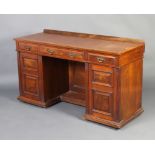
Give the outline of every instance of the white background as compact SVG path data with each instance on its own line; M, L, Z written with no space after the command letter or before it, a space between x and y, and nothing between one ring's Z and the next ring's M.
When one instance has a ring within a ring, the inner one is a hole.
M113 141L75 141L34 141L0 141L0 154L14 154L19 155L35 154L39 155L44 154L85 154L127 154L149 154L149 155L154 153L154 141ZM91 1L92 0L86 1L82 0L74 1L73 0L67 1L61 1L59 0L55 1L49 0L51 1L35 1L29 0L25 1L17 0L9 1L11 0L6 0L1 2L0 9L1 13L60 13L117 13L154 13L154 6L153 1L132 0L128 1L122 0L117 0L111 1L113 0L103 1L104 0L98 1L99 0Z

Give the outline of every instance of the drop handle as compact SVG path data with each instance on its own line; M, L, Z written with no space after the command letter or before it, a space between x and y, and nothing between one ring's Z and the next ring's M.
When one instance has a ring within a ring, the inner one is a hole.
M73 53L69 53L70 58L71 57L74 57L76 55Z
M47 49L47 52L49 52L49 54L54 54L54 51L49 49Z
M97 57L97 61L100 63L104 62L105 60L105 58L101 57Z
M69 53L69 56L73 58L79 55L75 53Z
M26 48L26 51L30 51L31 49L32 48L28 46L24 47Z

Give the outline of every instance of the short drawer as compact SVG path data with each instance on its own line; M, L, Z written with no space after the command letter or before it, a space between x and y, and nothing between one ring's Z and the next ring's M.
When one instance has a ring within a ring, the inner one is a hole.
M98 91L98 89L102 91L104 91L107 92L105 91L111 92L113 91L114 83L114 73L113 68L109 67L107 67L100 65L91 65L90 69L90 73L91 85L93 89L97 89Z
M88 53L88 61L91 61L89 62L102 65L115 66L116 64L116 58L112 56L104 56L106 55L98 54Z
M27 74L34 75L38 76L38 56L34 54L27 53L21 52L20 55L20 63L22 71L23 72Z
M41 46L40 48L40 52L38 52L44 55L46 55L54 57L62 58L72 60L77 60L82 61L83 59L83 62L85 58L84 57L84 52L77 51L73 50L60 49L52 47L45 46Z
M25 52L32 53L37 53L38 51L38 45L32 44L31 43L19 42L18 45L18 50Z
M113 74L111 72L107 72L94 70L91 72L93 72L92 75L92 82L95 83L106 86L111 87L113 86Z

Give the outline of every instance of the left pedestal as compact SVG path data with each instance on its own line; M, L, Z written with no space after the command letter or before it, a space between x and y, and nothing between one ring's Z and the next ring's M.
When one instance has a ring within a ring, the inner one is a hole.
M28 52L17 52L18 54L18 63L19 81L20 95L18 99L24 102L28 103L42 107L48 107L61 101L60 96L62 94L68 91L69 88L68 83L68 62L64 60L59 61L59 59L51 59L47 57L43 57L39 55Z
M25 102L26 102L37 105L42 107L46 107L46 105L41 98L41 91L40 86L41 88L40 81L39 70L38 55L21 52L18 52L18 64L19 78L20 96L17 98L19 99Z

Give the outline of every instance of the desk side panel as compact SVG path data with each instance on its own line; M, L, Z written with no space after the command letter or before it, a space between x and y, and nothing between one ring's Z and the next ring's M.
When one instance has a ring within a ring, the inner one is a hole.
M133 62L128 65L123 66L120 71L120 106L121 110L119 111L121 112L120 115L122 119L123 122L125 122L129 120L133 117L133 119L135 114L140 113L143 111L142 106L142 85L143 63L143 59L139 59Z

